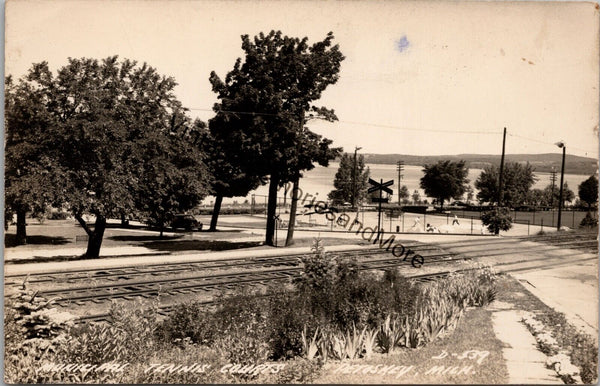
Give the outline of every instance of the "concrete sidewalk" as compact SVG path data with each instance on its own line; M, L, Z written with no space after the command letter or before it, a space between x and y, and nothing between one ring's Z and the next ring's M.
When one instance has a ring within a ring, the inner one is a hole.
M580 330L590 334L597 342L598 336L598 261L590 261L586 262L576 262L572 265L555 268L513 274L529 291L550 307L565 314L568 321Z

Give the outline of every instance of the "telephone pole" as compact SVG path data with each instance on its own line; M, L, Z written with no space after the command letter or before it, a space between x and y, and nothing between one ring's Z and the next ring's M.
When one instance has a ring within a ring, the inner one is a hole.
M397 162L398 180L398 205L401 205L401 184L402 174L404 166L404 161L399 161Z
M503 137L502 152L500 166L499 176L498 197L497 199L498 203L498 207L501 207L503 182L503 174L504 164L505 152L506 132L506 128L505 126L503 133Z
M554 167L552 167L551 176L550 175L551 185L551 190L550 207L553 208L553 202L555 185L557 176L556 175L557 173Z
M354 156L354 161L352 179L352 207L356 209L357 201L356 197L357 195L357 185L356 181L357 177L357 152L363 148L360 147L355 147Z

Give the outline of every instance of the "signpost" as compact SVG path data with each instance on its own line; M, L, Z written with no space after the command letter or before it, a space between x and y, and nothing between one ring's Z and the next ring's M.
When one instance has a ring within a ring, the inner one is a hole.
M381 203L384 202L388 202L388 199L382 199L382 194L383 190L393 196L393 190L387 187L393 185L393 180L388 181L384 183L382 179L378 182L370 178L369 179L369 184L373 185L368 189L368 193L372 193L378 191L379 191L379 198L372 200L379 203L378 212L378 220L377 229L379 232L382 228L381 219L381 210L382 212Z

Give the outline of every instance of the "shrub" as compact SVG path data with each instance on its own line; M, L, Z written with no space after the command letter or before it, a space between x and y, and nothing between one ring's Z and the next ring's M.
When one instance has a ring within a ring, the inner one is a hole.
M299 355L303 352L302 343L302 332L307 329L306 335L310 335L314 334L316 326L320 324L315 316L311 313L308 305L306 296L300 292L291 291L284 289L271 289L269 292L269 301L270 317L268 329L269 343L271 350L272 359L291 358Z
M53 359L64 344L67 333L73 317L70 313L56 311L58 310L52 307L53 302L38 296L36 291L27 290L25 282L22 288L5 300L4 328L5 344L5 381L9 383L36 383L57 382L60 378L55 374L44 374L40 372L40 362Z
M164 321L158 325L156 333L159 341L170 343L180 342L187 338L195 343L202 344L208 344L213 342L215 338L216 330L215 322L206 306L201 303L195 302L188 302L186 303L178 304Z
M133 362L147 356L157 348L154 338L156 331L158 312L158 303L154 302L149 306L142 302L132 307L123 303L113 302L109 311L110 317L108 324L88 324L76 327L71 330L65 345L59 355L65 363L82 363L99 364L113 361L120 362Z
M483 213L481 216L482 223L488 227L488 229L491 233L498 234L500 230L504 231L508 231L512 226L512 220L509 209L504 207L499 208L494 208L493 210Z
M580 223L580 228L584 228L586 227L590 228L597 227L598 225L598 219L594 216L588 211L585 216Z

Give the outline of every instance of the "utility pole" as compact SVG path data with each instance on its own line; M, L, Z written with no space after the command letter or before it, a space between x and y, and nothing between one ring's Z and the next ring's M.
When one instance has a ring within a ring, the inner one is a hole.
M561 178L560 182L559 205L558 217L557 226L557 230L560 231L561 225L561 218L563 202L563 194L564 174L565 162L566 150L566 146L563 141L556 143L557 146L563 150L562 155Z
M401 184L402 174L404 166L404 161L399 161L397 162L398 180L398 204L400 207L401 203Z
M497 203L498 207L501 207L503 182L503 173L504 165L505 153L506 131L506 126L503 131L503 138L502 151L500 167L499 176L498 196L497 200L498 204Z
M553 201L555 185L557 176L556 175L557 172L556 171L554 167L552 167L551 176L550 175L551 183L551 190L550 207L553 208Z
M360 147L355 147L354 158L354 164L352 178L353 187L352 192L352 207L355 208L357 207L356 197L357 195L357 186L356 182L357 176L357 151L363 149Z

